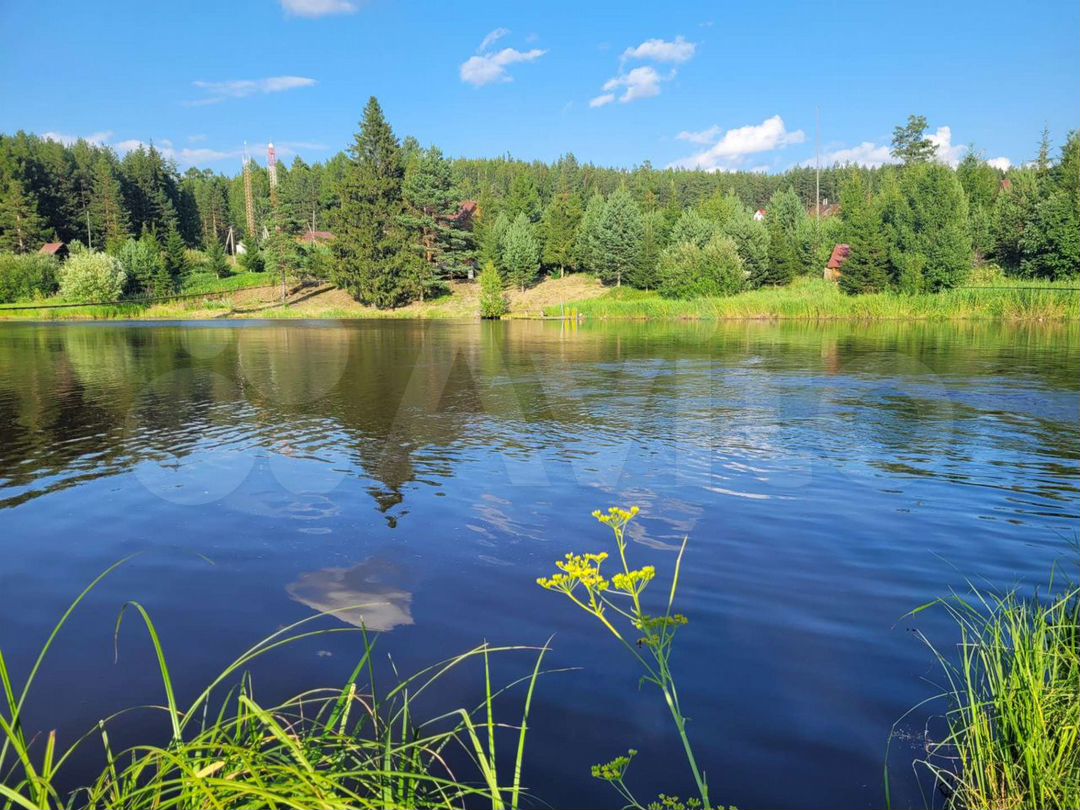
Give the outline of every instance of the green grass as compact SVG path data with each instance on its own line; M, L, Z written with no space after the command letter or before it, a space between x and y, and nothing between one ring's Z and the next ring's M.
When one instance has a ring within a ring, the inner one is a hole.
M547 648L481 646L399 680L387 689L375 689L374 638L355 628L311 629L318 615L281 629L243 653L186 706L179 704L161 640L147 611L135 602L122 608L115 627L118 637L125 612L136 613L150 637L161 677L164 705L142 709L160 714L164 745L144 744L114 751L109 735L134 709L108 717L83 737L65 748L54 731L41 738L22 724L32 685L59 633L80 603L120 562L98 577L73 603L54 628L23 683L16 683L0 655L0 808L125 808L129 810L214 807L367 808L490 806L494 810L518 807L524 795L523 762L532 697ZM248 667L261 657L304 639L340 632L359 632L363 641L359 662L344 685L309 691L269 707L256 701ZM482 672L484 696L477 706L459 707L428 717L418 715L417 701L448 673L472 664ZM60 789L65 766L79 749L88 747L100 753L100 774L72 793ZM492 687L492 660L506 655L531 655L530 673L499 690ZM505 705L513 688L525 694L514 725L495 718L495 704ZM496 761L496 740L508 738L513 747Z
M950 807L968 810L1010 810L1024 808L1080 808L1080 590L1073 585L1055 591L1051 582L1050 592L1041 598L1023 599L1013 592L998 596L973 589L967 598L957 596L922 607L940 606L949 612L960 630L959 650L954 656L930 645L946 676L947 732L943 740L929 744L926 758L916 763L931 774L935 786L947 794Z
M788 286L755 290L728 297L684 300L664 299L657 293L624 288L614 289L599 298L566 304L565 310L586 318L659 320L668 319L899 319L942 320L957 319L1058 320L1080 318L1080 292L1066 288L1080 286L1077 282L1053 282L996 278L990 283L982 282L936 294L904 295L895 292L849 297L834 284L820 279L800 278ZM549 308L544 314L560 315L560 308ZM1005 289L984 289L987 285Z
M185 294L208 294L230 292L251 288L280 284L280 275L265 272L261 273L238 272L224 278L220 278L211 273L200 272L192 273L186 280L180 293Z

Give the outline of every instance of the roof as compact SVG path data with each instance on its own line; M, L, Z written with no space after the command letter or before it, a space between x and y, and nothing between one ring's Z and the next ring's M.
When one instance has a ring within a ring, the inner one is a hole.
M851 252L850 246L846 244L837 244L834 248L827 264L828 269L839 270L850 256Z
M458 211L450 217L450 220L456 222L467 222L477 213L479 206L477 201L473 200L466 200L461 203Z
M334 239L335 237L333 233L328 231L307 231L297 239L302 243L313 243L329 241Z
M61 251L65 247L65 243L61 242L51 242L49 243L45 243L40 249L38 253L48 255L55 255Z

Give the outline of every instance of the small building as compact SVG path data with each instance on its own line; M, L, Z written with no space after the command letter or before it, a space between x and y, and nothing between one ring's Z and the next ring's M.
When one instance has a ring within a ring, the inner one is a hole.
M842 267L849 258L851 253L850 245L844 244L836 244L833 250L824 272L824 279L827 281L837 282L842 274Z
M753 216L753 220L759 222L765 220L767 213L765 209L758 209Z
M43 244L39 251L39 254L53 256L61 260L66 258L69 252L65 242L50 242Z
M305 245L325 244L335 238L334 233L327 231L308 231L296 238L298 242Z
M450 217L450 221L457 227L467 230L471 230L473 225L474 220L479 211L479 205L477 201L473 200L466 200L461 203L458 211Z

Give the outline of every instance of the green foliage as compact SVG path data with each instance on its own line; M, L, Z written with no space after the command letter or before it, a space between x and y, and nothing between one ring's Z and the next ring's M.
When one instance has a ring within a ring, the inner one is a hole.
M263 253L256 245L253 245L242 253L237 256L237 263L242 272L261 273L266 270L266 262Z
M60 273L60 294L65 301L84 303L101 303L118 301L124 293L128 275L119 260L105 253L84 251L77 251L62 265Z
M669 244L674 246L686 243L700 247L704 247L718 231L719 227L716 222L703 216L693 209L688 209L679 218L672 227L669 233Z
M543 262L546 266L558 269L561 277L566 268L575 266L574 249L577 229L583 215L580 199L577 195L565 192L555 196L544 212L541 224L543 235Z
M40 254L22 254L0 253L0 303L8 303L26 301L51 295L57 290L58 261L53 257Z
M534 236L532 226L524 213L519 213L507 228L503 242L503 264L508 282L524 291L526 287L534 283L540 268L540 249Z
M206 255L206 270L219 278L225 278L231 274L231 268L229 264L227 255L222 244L216 240L211 240L207 246Z
M297 272L302 280L328 281L332 276L334 271L334 254L328 247L315 243L300 248Z
M38 211L34 201L26 192L22 184L16 179L12 178L0 185L0 250L22 253L38 250L49 236L44 222Z
M127 281L127 293L135 295L151 295L156 294L155 288L160 286L164 271L164 263L159 246L151 234L147 232L141 239L129 239L121 245L116 257L125 272Z
M531 172L520 172L515 175L510 185L509 191L504 210L512 221L518 214L524 214L531 224L539 222L543 212L543 207L538 188Z
M509 303L503 289L503 281L498 269L493 262L488 262L484 267L479 276L480 293L480 318L491 319L500 318L509 311Z
M933 159L936 153L936 146L925 135L927 127L927 121L924 116L909 115L907 125L894 127L891 154L906 165L927 163Z
M405 212L403 193L404 170L399 144L376 99L371 97L365 109L360 130L350 151L350 159L339 186L341 203L336 215L334 250L337 255L334 280L360 302L382 308L395 307L407 301L408 295L402 288L398 272L408 261L402 254L411 250L402 220Z
M174 284L180 285L190 272L191 268L187 253L187 249L178 229L174 228L169 231L162 256L165 269Z
M963 188L952 170L940 164L923 163L906 168L900 179L900 188L906 203L898 225L898 251L910 262L917 262L921 267L922 283L919 288L934 292L955 287L965 279L972 266L973 253L968 225L967 203ZM901 287L910 291L911 285L902 283Z
M713 194L699 206L699 212L706 218L722 228L735 219L748 214L746 207L742 201L730 190L723 194L718 188Z
M705 246L700 247L692 242L683 242L670 246L661 254L659 264L660 292L664 297L686 299L700 297L732 295L746 289L747 279L746 272L735 241L728 236L716 235Z
M948 733L944 740L930 742L926 758L919 762L950 797L950 806L975 810L998 808L1068 808L1080 806L1080 699L1080 591L1073 582L1062 587L1052 582L1044 596L1026 600L1014 591L1002 595L976 590L922 606L914 614L931 607L943 607L961 630L957 656L930 646L945 673Z
M640 209L626 190L620 188L609 197L603 208L593 234L592 259L593 269L602 281L620 286L624 277L628 278L641 263L644 226Z
M663 210L655 210L644 214L642 219L643 229L641 255L637 264L631 271L627 279L629 284L639 289L655 289L659 283L659 261L666 239L666 220Z
M887 245L880 206L870 199L869 192L860 176L855 174L841 196L842 238L850 247L851 253L842 267L839 282L841 290L849 294L883 293L890 285Z
M604 214L605 202L603 196L594 193L590 198L587 204L575 238L574 251L574 263L580 269L589 272L596 272L596 263L599 252L598 243L598 237L601 220Z
M1076 199L1063 190L1052 192L1036 206L1032 217L1025 227L1020 242L1022 252L1021 271L1024 276L1053 279L1073 277L1080 273L1080 212Z
M472 234L458 226L454 218L459 209L460 194L455 185L450 163L436 146L425 150L417 148L407 162L402 188L405 210L402 221L409 231L416 255L431 266L426 270L410 262L406 263L410 270L405 284L411 297L423 298L440 273L451 276L464 274L474 257Z
M806 218L806 212L799 198L791 188L775 192L769 200L765 224L769 235L768 250L769 263L767 271L755 280L757 286L787 284L803 270L800 260L800 252L798 248L798 236L800 225Z
M768 255L769 235L764 223L754 221L748 212L730 219L723 229L723 234L733 240L747 275L747 285L752 288L760 287L764 284L769 272L769 259Z
M484 266L489 263L495 264L497 268L504 270L504 259L505 237L510 225L510 220L505 213L499 213L490 223L483 226L481 233L481 246L479 254L479 258Z

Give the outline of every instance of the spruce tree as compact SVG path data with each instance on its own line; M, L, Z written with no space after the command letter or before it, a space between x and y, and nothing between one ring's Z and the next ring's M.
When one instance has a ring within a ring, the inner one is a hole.
M843 229L841 234L851 251L841 270L839 285L848 294L874 293L884 291L888 286L888 250L883 231L880 211L871 200L861 174L855 174L842 194L841 205Z
M165 268L175 285L180 285L187 276L190 269L186 252L186 247L178 229L174 227L170 229L167 237L163 256Z
M519 213L506 230L503 251L503 264L506 269L506 279L523 291L535 281L540 267L540 248L532 232L532 226L525 213Z
M519 213L523 213L532 224L540 220L543 210L540 194L531 172L527 170L521 170L515 175L511 183L506 203L506 213L513 220Z
M371 97L365 109L360 129L349 152L350 158L339 185L340 207L336 213L334 249L339 261L333 280L360 302L383 308L396 306L405 302L407 297L396 274L403 262L401 253L410 250L402 220L404 214L403 187L404 172L398 142L375 97Z
M904 170L900 184L906 202L909 219L906 230L910 239L904 247L905 253L923 266L923 279L927 289L934 292L954 287L964 280L971 269L973 256L966 198L962 187L954 172L948 167L940 164L927 163L912 166Z
M669 243L673 245L688 243L703 247L715 236L719 229L716 222L705 217L694 209L688 209L680 216L671 229L669 235Z
M89 206L89 213L95 238L95 244L110 250L116 250L130 235L130 223L124 203L119 179L111 157L106 153L102 153L94 163Z
M769 272L769 233L762 223L754 221L747 211L730 220L723 228L723 233L733 239L748 276L748 286L755 288L765 283Z
M206 250L207 258L207 269L219 278L224 278L230 275L230 268L227 256L221 242L215 238L211 238Z
M621 188L612 193L604 206L596 232L596 253L593 260L598 274L602 281L620 286L624 278L631 275L641 260L644 229L641 211L628 192Z
M787 284L802 270L797 237L801 222L806 219L806 212L795 191L791 187L773 194L768 203L766 225L769 236L768 250L769 266L768 272L763 275L761 283L774 285Z
M575 268L592 273L597 273L598 239L600 223L605 207L605 200L598 194L594 194L589 201L576 231L573 253Z
M545 211L542 218L543 242L543 262L547 267L558 268L560 278L564 275L566 268L574 265L574 245L577 227L583 216L580 200L575 193L563 192L555 196Z
M457 226L454 217L459 211L460 194L455 185L450 163L436 146L426 150L417 148L411 155L405 170L403 185L405 208L404 223L409 230L410 240L417 252L430 267L430 272L419 275L437 278L440 273L452 275L460 274L473 257L471 234ZM411 272L413 283L420 277Z

